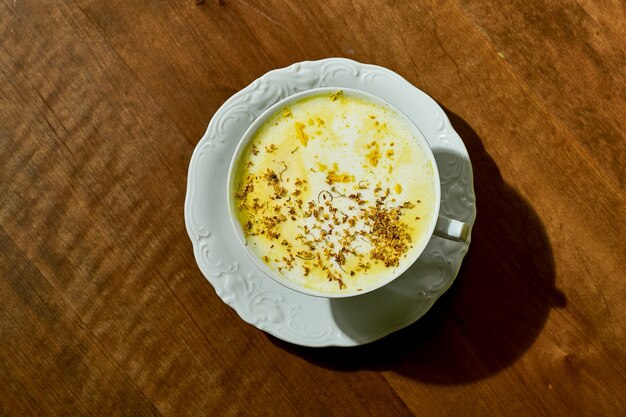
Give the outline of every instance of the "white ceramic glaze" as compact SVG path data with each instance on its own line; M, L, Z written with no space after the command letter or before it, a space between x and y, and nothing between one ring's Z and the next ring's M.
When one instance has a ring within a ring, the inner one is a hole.
M471 230L476 215L471 164L465 146L436 102L395 73L384 68L339 58L302 62L267 73L226 101L213 117L205 134L196 147L190 162L185 207L185 221L199 268L215 289L218 296L238 313L243 320L285 341L306 346L353 346L371 342L411 324L423 316L437 299L449 288L456 276L471 241ZM441 199L440 214L467 223L471 228L466 242L456 242L434 236L416 262L402 275L386 286L358 297L331 299L310 296L296 292L277 283L260 271L244 252L233 232L229 219L226 192L229 163L240 138L257 117L273 104L295 93L317 87L351 88L367 92L388 101L411 118L426 138L436 158L441 182Z

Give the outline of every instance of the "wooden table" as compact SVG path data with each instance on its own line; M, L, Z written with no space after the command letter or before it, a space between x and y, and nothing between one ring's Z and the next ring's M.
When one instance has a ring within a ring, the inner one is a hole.
M160 0L133 2L114 0L3 0L0 11L0 414L29 416L48 415L390 415L619 416L626 410L626 292L625 288L626 230L626 12L622 1L530 0L384 2L364 1L294 2ZM188 162L213 113L227 98L269 70L299 61L339 56L389 67L440 102L467 146L474 166L478 213L469 254L451 290L417 323L380 341L356 348L305 349L282 342L243 322L218 296L197 268L184 224L183 210Z

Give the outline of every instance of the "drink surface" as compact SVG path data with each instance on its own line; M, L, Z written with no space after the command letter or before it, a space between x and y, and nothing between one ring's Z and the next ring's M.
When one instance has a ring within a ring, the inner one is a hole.
M250 249L281 278L303 287L329 294L364 291L379 285L399 268L404 269L429 238L436 198L433 168L429 155L415 136L413 128L404 116L385 106L338 91L310 96L290 104L269 117L257 131L239 160L235 172L235 194L236 214Z

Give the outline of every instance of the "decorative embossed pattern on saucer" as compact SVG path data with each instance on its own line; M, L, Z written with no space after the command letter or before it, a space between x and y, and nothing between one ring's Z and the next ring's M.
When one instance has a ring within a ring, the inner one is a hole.
M226 101L213 117L205 134L196 147L190 163L185 208L185 220L198 265L221 299L233 308L247 322L285 341L306 346L352 346L371 342L413 323L425 314L432 305L451 285L457 274L470 242L460 243L433 237L416 263L404 274L387 286L362 296L332 300L304 295L285 288L264 275L247 257L234 236L228 217L226 197L226 181L229 163L237 143L251 123L267 108L278 101L295 93L315 87L344 87L365 91L389 101L409 116L426 137L437 159L442 185L441 214L473 225L476 215L471 166L465 146L450 124L444 112L432 99L395 73L382 67L362 64L347 59L331 58L323 60L303 62L267 73Z

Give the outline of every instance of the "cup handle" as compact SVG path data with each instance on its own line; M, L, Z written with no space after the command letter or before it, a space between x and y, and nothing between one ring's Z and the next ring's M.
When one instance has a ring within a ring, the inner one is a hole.
M435 230L433 234L439 237L454 241L461 242L466 242L469 234L469 225L458 220L450 219L440 215L438 218L435 228Z

